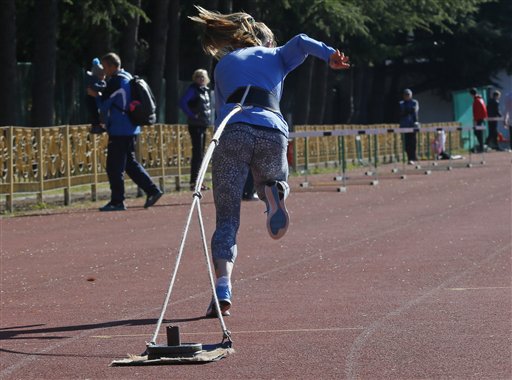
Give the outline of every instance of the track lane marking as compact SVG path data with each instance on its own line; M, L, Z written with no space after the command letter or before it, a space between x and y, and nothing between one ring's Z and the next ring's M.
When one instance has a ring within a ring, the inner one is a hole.
M442 283L426 292L417 296L417 297L406 302L396 309L391 311L379 319L375 321L359 335L351 346L349 353L345 361L345 378L350 379L356 379L360 377L357 373L359 361L359 356L370 338L387 323L393 319L400 316L414 307L420 304L428 298L432 297L436 294L445 289L450 289L446 286L460 281L465 277L469 276L476 272L481 266L491 262L502 254L510 252L511 247L511 243L498 248L474 265L444 280Z
M504 289L511 289L512 287L510 286L499 286L495 287L461 287L449 288L445 288L445 290L457 291L476 290L485 290Z
M306 329L287 329L265 330L244 330L240 331L232 332L232 335L249 334L281 333L308 333L329 332L357 330L364 330L364 327L342 327L338 328L334 327L334 328ZM133 337L149 337L149 334L118 334L116 335L98 335L90 336L90 338L101 339L128 338ZM182 335L217 335L222 333L218 331L216 332L181 332ZM164 336L167 334L159 334L159 336Z

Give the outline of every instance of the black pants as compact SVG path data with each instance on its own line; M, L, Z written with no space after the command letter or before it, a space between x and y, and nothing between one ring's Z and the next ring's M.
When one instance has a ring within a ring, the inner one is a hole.
M498 126L496 121L490 121L488 122L489 134L487 138L486 143L490 148L496 149L499 147L498 142Z
M135 156L136 136L109 136L107 155L107 166L106 168L111 190L111 204L118 204L125 200L124 176L124 172L141 188L145 191L147 195L155 195L159 190L140 163L137 161Z
M93 125L100 125L100 117L98 109L95 98L87 95L86 98L86 104L88 115L89 122Z
M414 133L406 133L404 134L405 146L405 150L407 155L408 161L415 161L417 160L416 151L416 147L417 141L416 132L412 132Z
M480 152L483 152L484 150L484 130L477 130L475 127L474 132L478 142L478 146L477 150ZM476 126L484 126L484 121L482 120L476 120Z
M190 184L195 184L204 154L205 147L206 131L207 126L203 125L189 125L188 130L191 138L192 146L191 173L190 171Z

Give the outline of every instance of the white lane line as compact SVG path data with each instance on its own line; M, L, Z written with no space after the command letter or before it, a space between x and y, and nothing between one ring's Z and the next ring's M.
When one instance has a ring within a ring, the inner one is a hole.
M351 347L345 363L345 378L350 379L356 379L360 377L357 373L359 357L363 349L372 336L392 319L397 317L431 297L454 283L459 282L463 278L475 272L483 265L491 261L504 252L508 254L512 245L509 244L500 248L488 255L482 260L459 273L445 280L439 285L411 300L377 320L365 329L355 340Z
M339 332L353 330L364 330L364 327L342 327L338 328L335 327L331 328L305 329L288 329L266 330L245 330L232 332L232 335L249 334L262 334L285 333L307 333L330 332ZM116 335L98 335L90 336L90 338L103 339L125 338L136 337L147 337L149 334L118 334ZM186 335L217 335L220 333L218 332L182 332L179 334ZM165 336L165 334L159 334L159 336Z
M475 290L484 290L503 289L511 289L512 287L510 286L505 286L501 287L467 287L449 288L444 289L447 290L456 291Z
M40 355L48 353L74 343L89 336L96 331L104 330L104 327L87 330L69 339L63 340L56 344L48 346L41 350L37 350L33 353L26 353L25 356L5 369L0 370L0 379L7 376L39 359ZM429 216L419 217L413 217L402 224L398 224L376 233L371 236L375 239L393 233L397 233L418 223L425 223L432 219L442 217L448 214L468 207L467 203L446 210L441 214L434 214ZM266 276L287 269L328 254L325 252L316 252L287 264L276 266L269 270L251 275L240 279L234 282L241 285L252 280ZM345 244L334 252L338 255L368 241L368 237L364 237ZM206 294L211 294L211 290L207 290L172 302L171 306L175 306L203 296ZM127 317L127 319L134 319L148 316L151 313L155 312L155 314L161 310L161 305L152 309L148 309L134 314ZM352 374L356 363L353 362L355 358L360 353L352 352L347 360L346 373ZM487 200L488 196L473 201L477 205L480 201ZM182 207L188 207L188 205L183 204ZM105 264L104 268L111 268ZM357 345L362 344L365 342L358 342Z

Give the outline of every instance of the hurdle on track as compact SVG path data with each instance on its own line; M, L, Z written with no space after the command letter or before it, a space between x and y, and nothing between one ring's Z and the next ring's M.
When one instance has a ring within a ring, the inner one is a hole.
M307 131L291 132L289 136L297 147L300 139L304 139L304 180L301 184L302 188L321 186L336 187L337 192L345 192L348 184L378 185L380 179L406 179L408 175L430 175L433 171L450 170L457 167L464 167L471 168L474 164L474 154L472 150L475 138L474 130L483 130L487 127L436 126L434 127L408 128L395 128L346 129L322 131ZM338 156L339 175L335 176L332 182L312 182L308 181L309 169L309 146L311 138L334 137L338 138ZM422 158L414 165L407 165L404 148L404 137L405 133L418 133L418 155ZM453 146L453 135L455 131L462 132L469 131L467 156L454 155ZM450 159L440 160L437 152L434 152L431 146L431 137L442 132L446 134L446 150ZM353 139L353 145L355 149L355 156L352 170L348 171L347 146L348 139ZM386 134L393 136L390 149L382 151L379 142L379 137ZM379 165L381 160L393 166L389 173L384 174L379 171ZM368 157L364 158L361 146L364 140L366 144ZM480 164L485 165L484 151L478 154L481 156ZM426 143L420 145L421 139L427 139ZM361 168L365 168L364 174L359 173ZM401 142L401 150L398 147L399 138ZM425 148L420 152L420 146Z

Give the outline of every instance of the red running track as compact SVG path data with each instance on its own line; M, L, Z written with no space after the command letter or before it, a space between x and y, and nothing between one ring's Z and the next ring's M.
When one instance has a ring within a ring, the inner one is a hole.
M235 354L217 363L190 366L108 367L111 360L143 351L152 334L168 282L191 198L190 193L167 195L153 209L143 210L141 200L130 201L128 212L102 213L92 209L1 219L1 316L0 379L153 379L157 378L202 379L339 379L423 379L427 378L484 379L508 379L512 377L511 293L511 155L504 153L487 154L487 165L408 177L405 181L381 180L379 186L353 186L344 194L317 187L301 192L297 178L292 180L292 193L288 203L291 215L290 231L281 241L273 241L266 234L263 202L244 202L239 240L239 255L234 278L234 304L227 325L233 333ZM197 227L195 222L167 316L180 326L183 342L217 343L222 336L217 321L201 319L211 296ZM212 232L214 209L210 192L205 193L203 210L209 236Z

